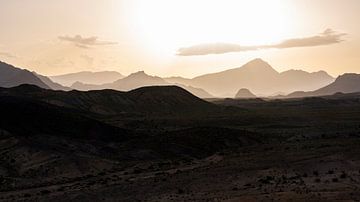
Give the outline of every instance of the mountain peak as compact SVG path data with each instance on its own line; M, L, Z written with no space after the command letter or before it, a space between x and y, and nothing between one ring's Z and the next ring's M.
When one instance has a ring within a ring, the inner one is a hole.
M260 58L256 58L252 60L247 63L264 63L269 64L267 62Z
M129 77L130 77L137 76L135 77L140 76L150 76L144 72L146 71L139 71L134 73L133 73L128 76Z
M264 71L273 73L278 74L278 72L274 69L273 68L270 64L263 60L259 58L257 58L255 59L250 61L241 67L241 69L247 69L249 71L253 71L255 73L260 73L258 74L264 73Z

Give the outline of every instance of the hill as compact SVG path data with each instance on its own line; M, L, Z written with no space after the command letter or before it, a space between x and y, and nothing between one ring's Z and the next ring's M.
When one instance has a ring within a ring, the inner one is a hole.
M193 95L187 91L177 86L158 86L144 87L127 92L123 92L112 90L100 90L84 92L80 91L71 91L67 92L63 91L57 91L42 89L38 87L29 85L23 85L13 88L0 88L0 96L12 96L29 98L42 101L59 106L83 111L101 115L120 115L124 116L132 114L178 114L204 112L217 109L216 105L209 103Z
M1 119L0 124L0 128L17 135L29 137L29 136L41 134L48 135L53 135L59 137L66 137L90 140L88 139L107 141L114 141L123 139L128 132L125 130L110 126L98 121L89 118L82 115L76 110L66 108L43 102L43 101L28 98L12 96L0 96L0 113ZM31 90L31 88L27 88L27 90Z
M239 99L244 98L242 99L256 98L256 94L255 96L250 90L242 88L242 89L239 90L235 96L235 98Z

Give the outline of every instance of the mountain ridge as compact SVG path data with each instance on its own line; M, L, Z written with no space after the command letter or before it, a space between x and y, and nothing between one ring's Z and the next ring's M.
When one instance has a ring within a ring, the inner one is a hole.
M346 73L342 75L338 76L334 82L324 87L314 91L307 91L309 92L300 91L294 92L286 96L288 98L306 97L319 96L330 95L338 93L353 93L360 92L360 74L352 73Z
M257 58L246 63L240 67L229 69L222 71L198 76L191 79L179 77L169 77L165 79L170 82L176 82L201 88L214 95L220 97L233 97L240 88L246 88L258 95L265 96L269 96L279 92L290 93L299 90L316 90L331 83L335 79L324 71L311 72L311 73L301 70L293 70L291 69L283 72L279 72L272 67L269 63L259 58Z
M106 83L112 82L122 78L124 78L124 76L123 75L116 71L99 71L95 72L91 71L80 71L82 72L77 72L59 75L51 76L49 76L49 78L56 82L61 83L61 84L66 86L70 86L76 82L80 82L83 83L100 85Z

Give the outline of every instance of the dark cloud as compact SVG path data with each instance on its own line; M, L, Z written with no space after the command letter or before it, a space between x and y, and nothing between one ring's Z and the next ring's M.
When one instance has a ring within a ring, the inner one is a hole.
M99 42L98 37L82 37L81 35L77 35L73 37L65 36L59 36L58 38L63 41L71 42L72 43L76 46L80 48L89 48L93 46L113 45L118 44L115 42L104 41L100 41Z
M0 56L4 56L10 58L16 58L16 56L10 53L6 52L0 52Z
M330 29L328 29L321 33L315 36L300 38L288 39L284 41L277 44L271 45L249 46L242 46L238 44L220 43L205 44L201 44L189 47L181 48L178 50L177 55L182 56L206 55L211 54L221 54L233 52L237 52L252 51L262 49L269 49L273 48L280 49L300 47L312 47L317 46L328 45L342 42L343 41L342 37L347 34L343 33L338 33Z

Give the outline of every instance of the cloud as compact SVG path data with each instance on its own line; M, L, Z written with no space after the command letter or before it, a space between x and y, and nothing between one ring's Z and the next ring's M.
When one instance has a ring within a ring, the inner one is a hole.
M0 52L0 56L4 56L10 58L15 58L18 57L10 53L6 52Z
M100 41L99 42L98 37L82 37L81 35L77 35L73 37L67 36L59 36L58 39L62 40L60 41L65 41L73 43L76 46L80 48L87 48L85 49L95 46L113 45L117 44L116 42L104 41Z
M339 43L345 40L341 38L347 34L341 33L336 32L331 29L326 29L324 32L314 36L309 37L288 39L281 42L277 44L270 45L248 46L242 46L238 44L223 43L219 43L201 44L189 47L182 48L178 49L177 55L182 56L209 55L207 54L221 54L235 52L253 51L263 49L273 49L271 48L280 49L302 47L310 47L326 45L334 44Z

